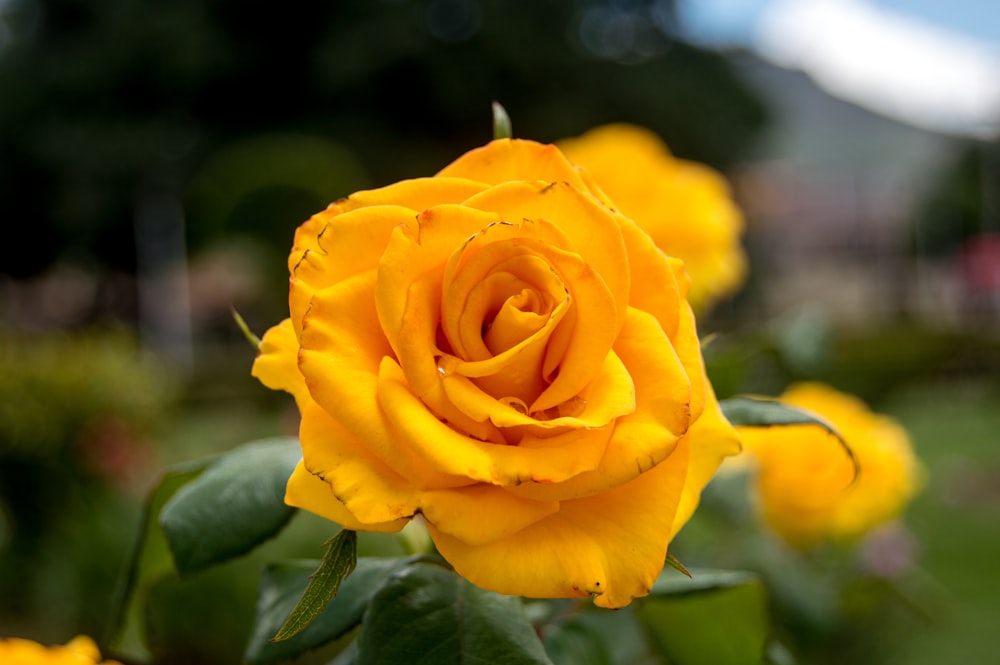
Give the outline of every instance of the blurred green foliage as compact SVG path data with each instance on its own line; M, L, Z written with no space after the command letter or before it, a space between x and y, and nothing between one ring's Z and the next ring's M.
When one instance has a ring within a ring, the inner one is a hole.
M89 3L72 0L20 0L12 15L21 17L22 39L0 53L0 196L7 224L32 226L32 252L10 242L0 245L0 271L16 276L35 274L60 257L132 271L136 265L132 224L137 195L151 186L172 191L184 201L189 248L195 251L214 239L248 231L285 253L293 227L330 201L361 187L434 172L463 152L489 139L490 101L501 100L513 118L515 135L549 142L608 121L632 121L660 132L679 155L723 166L739 159L765 120L764 108L722 57L679 42L671 34L671 0L555 2L484 0L352 0L283 4L187 0L153 3L129 0Z
M175 398L177 383L166 369L141 358L135 340L125 332L95 332L84 334L3 335L0 339L0 624L11 627L26 624L30 634L38 630L61 641L66 630L100 631L104 626L114 587L137 514L137 497L144 489L156 458L148 436Z

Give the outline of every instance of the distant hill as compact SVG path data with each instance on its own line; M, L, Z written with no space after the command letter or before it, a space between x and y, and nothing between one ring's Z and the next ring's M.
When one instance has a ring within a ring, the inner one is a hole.
M908 125L832 96L821 88L804 72L778 67L748 52L735 53L732 61L738 74L753 88L757 90L771 108L773 119L769 130L764 133L753 151L755 157L762 160L781 159L799 167L831 173L849 173L861 176L875 176L915 183L925 182L950 164L966 141Z

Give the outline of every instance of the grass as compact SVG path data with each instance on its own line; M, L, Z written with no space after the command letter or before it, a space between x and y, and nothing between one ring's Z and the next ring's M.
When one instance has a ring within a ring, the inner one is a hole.
M890 396L878 409L897 418L910 432L916 450L928 468L926 488L911 506L905 519L920 545L919 563L930 577L922 600L933 619L929 629L907 633L893 662L908 665L993 662L995 655L995 632L1000 623L1000 577L995 570L1000 557L1000 444L1000 390L992 383L951 381L945 384L924 384L907 387Z

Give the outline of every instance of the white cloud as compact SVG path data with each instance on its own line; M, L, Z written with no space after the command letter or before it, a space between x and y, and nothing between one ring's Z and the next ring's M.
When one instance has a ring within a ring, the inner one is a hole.
M992 45L976 41L905 14L879 8L863 0L775 0L761 18L755 38L757 50L780 65L802 69L833 94L918 126L947 133L988 138L1000 135L1000 51Z

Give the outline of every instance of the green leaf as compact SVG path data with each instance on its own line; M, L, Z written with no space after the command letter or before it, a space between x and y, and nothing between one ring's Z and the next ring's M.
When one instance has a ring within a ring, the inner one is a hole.
M820 427L836 438L854 465L857 473L858 467L853 451L837 430L823 418L809 411L774 400L765 398L744 396L720 400L719 404L725 417L735 426L756 427L790 426L795 425L808 425Z
M269 565L262 574L254 624L244 657L248 665L268 665L292 659L307 651L318 648L343 636L359 624L371 597L392 572L405 565L409 559L362 558L358 560L355 570L343 581L337 594L310 624L295 636L277 643L271 639L282 627L305 592L311 575L322 563L317 560L284 561Z
M284 503L285 485L301 455L296 439L280 438L245 444L221 456L195 480L181 488L163 507L159 519L174 558L175 565L180 575L189 574L245 553L279 532L287 523L295 511Z
M512 124L509 116L503 106L499 102L493 101L492 106L493 130L493 138L497 139L512 138Z
M666 573L654 585L650 596L636 601L636 613L648 636L653 649L673 665L699 665L706 662L715 665L758 665L761 661L769 631L764 586L753 574L733 571L712 571L695 569L690 579Z
M358 665L405 663L409 665L447 665L465 663L503 663L507 665L525 665L552 664L526 615L520 599L479 589L451 571L431 563L416 563L400 570L389 578L372 599L364 618L358 641Z
M585 605L576 604L577 610L565 623L555 627L543 626L544 644L549 657L557 665L635 665L654 662L642 631L631 606L613 612Z
M697 568L686 573L686 577L680 577L666 570L658 577L651 591L653 596L663 596L682 595L729 588L759 580L756 574L745 571L702 569Z
M260 337L253 333L246 322L236 309L233 306L231 309L232 315L238 327L256 351L257 349L258 351L261 341Z
M581 621L571 620L561 626L546 637L544 644L546 652L555 665L613 665L608 646L601 637Z
M146 660L148 653L145 643L145 631L144 608L151 589L159 582L176 574L165 538L156 518L164 505L179 489L196 478L215 460L214 456L174 466L166 470L161 479L148 495L144 503L142 520L126 571L116 592L115 613L111 622L112 630L109 644L115 653L133 660Z
M312 575L305 591L287 619L273 639L279 641L289 639L304 630L324 609L337 594L343 581L355 569L357 562L357 532L344 529L326 543L327 550L319 566Z
M685 566L673 555L668 552L665 559L665 565L670 568L677 571L690 578L691 574Z

